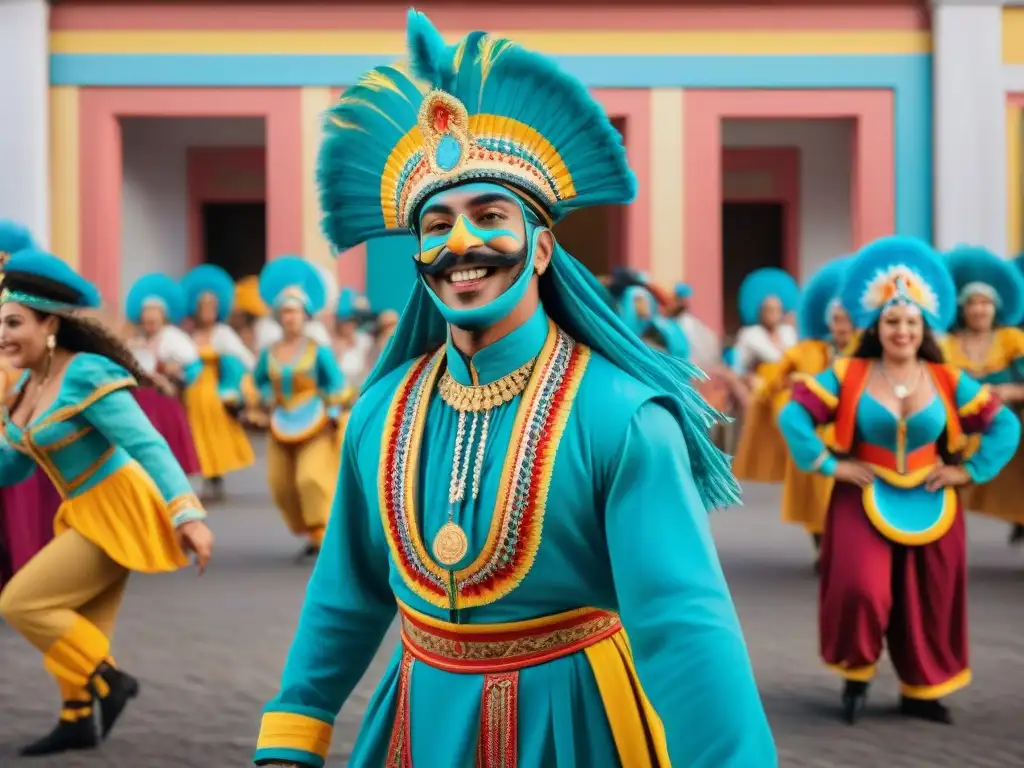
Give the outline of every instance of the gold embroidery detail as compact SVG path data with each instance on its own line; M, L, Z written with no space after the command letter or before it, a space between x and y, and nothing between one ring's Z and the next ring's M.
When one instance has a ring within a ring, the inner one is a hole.
M171 517L184 510L191 509L203 511L203 507L197 495L193 493L187 493L176 497L168 503L167 507L168 515Z
M523 656L530 656L551 652L574 645L612 628L621 622L616 614L605 614L574 626L559 628L540 634L504 639L476 640L470 635L454 639L433 633L415 624L406 617L402 616L402 632L410 642L430 654L456 661L480 661L511 660Z
M456 410L462 412L482 412L509 402L524 392L535 364L534 358L519 368L499 379L486 385L470 386L464 385L455 380L448 371L444 373L438 385L438 391L443 401Z

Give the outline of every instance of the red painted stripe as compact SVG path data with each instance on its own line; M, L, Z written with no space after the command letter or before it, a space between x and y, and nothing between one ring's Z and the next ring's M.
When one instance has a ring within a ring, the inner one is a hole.
M719 0L694 6L668 0L638 4L566 0L556 5L521 0L513 6L475 6L461 2L416 3L443 30L468 31L470 25L477 29L658 30L717 30L894 29L925 30L931 28L925 4L898 0L860 0L855 5L845 0L820 0L816 3L801 2L753 7L749 0ZM67 0L51 8L52 30L157 29L268 29L368 29L403 30L408 2L345 3L179 2L170 3Z

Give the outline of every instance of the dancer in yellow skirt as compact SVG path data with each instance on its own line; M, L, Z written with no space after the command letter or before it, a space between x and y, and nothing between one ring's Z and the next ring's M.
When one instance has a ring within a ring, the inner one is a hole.
M322 310L325 302L325 287L321 277L308 261L293 255L271 261L262 271L259 285L263 300L272 308L283 331L282 339L263 351L256 368L255 379L265 406L270 413L267 465L269 486L276 505L293 534L306 537L309 543L301 555L312 556L319 552L331 507L340 459L340 434L337 427L343 390L343 378L330 348L317 343L304 333L308 319Z
M203 521L205 513L166 443L147 420L129 391L137 382L152 383L129 351L106 327L77 313L100 303L96 288L56 257L36 251L21 251L10 258L0 291L0 339L13 365L25 371L0 413L4 440L0 444L0 483L7 485L27 477L37 464L47 472L63 498L54 523L55 538L19 571L0 594L0 615L43 654L45 668L56 678L64 701L58 724L51 733L21 750L25 756L96 747L140 687L136 680L114 666L110 654L111 637L129 574L169 572L188 564L185 551L195 551L201 571L211 556L213 537ZM100 731L92 714L95 705L99 708Z
M184 401L206 485L204 495L207 502L224 500L223 478L228 474L252 465L255 460L253 449L238 417L244 406L243 388L244 380L253 367L256 360L236 332L225 323L231 314L236 287L229 275L222 269L211 264L203 264L190 271L182 281L186 294L190 315L194 322L193 339L199 351L199 372L186 378L191 382L184 392Z
M1024 316L1024 279L1014 264L983 248L962 246L947 254L946 261L957 288L959 310L955 327L942 343L946 360L972 377L989 385L1002 401L1020 414L1019 406L1024 400L1024 332L1016 327ZM970 510L1005 520L1011 524L1010 544L1024 542L1024 449L1018 448L1014 457L994 479L982 485L968 487L964 495L964 505Z
M803 289L797 313L800 342L786 351L779 362L762 366L764 391L771 399L776 417L788 401L791 384L798 378L815 376L829 369L835 359L849 348L855 335L850 317L837 298L849 259L840 259L828 263L815 274ZM789 457L785 469L781 515L784 522L800 525L810 534L817 555L819 550L834 479L820 474L802 472ZM832 432L831 428L826 428L821 435L826 444L832 444L826 432Z
M733 465L733 472L738 479L751 482L778 483L784 480L788 454L785 442L777 426L770 393L764 387L762 376L763 366L780 361L784 353L797 342L796 329L784 322L784 315L796 308L800 293L795 280L785 271L774 268L763 268L750 273L741 284L738 297L738 308L743 325L734 344L734 372L743 378L750 396L740 429L740 436Z

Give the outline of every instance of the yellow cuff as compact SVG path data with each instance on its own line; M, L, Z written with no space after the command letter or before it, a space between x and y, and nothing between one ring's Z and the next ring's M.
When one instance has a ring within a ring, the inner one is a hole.
M296 750L316 755L325 761L330 749L334 726L318 719L304 715L286 712L268 712L263 715L257 750L281 749Z

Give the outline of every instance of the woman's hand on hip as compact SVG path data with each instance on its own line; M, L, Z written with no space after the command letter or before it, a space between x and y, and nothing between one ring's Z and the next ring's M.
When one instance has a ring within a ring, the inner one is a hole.
M972 479L967 470L961 466L940 464L935 467L925 479L925 484L928 491L934 492L946 487L958 487L971 483Z
M197 520L184 523L176 529L179 544L183 551L193 553L199 575L203 574L212 555L214 544L214 536L212 532L204 522Z
M835 466L834 477L836 481L848 483L855 485L862 488L873 482L875 478L875 474L869 466L859 461L845 460L839 460Z

